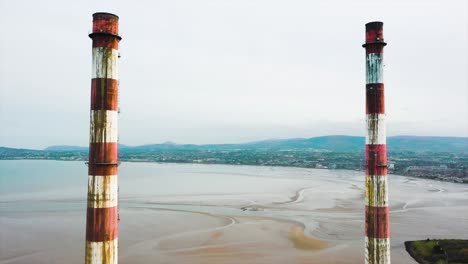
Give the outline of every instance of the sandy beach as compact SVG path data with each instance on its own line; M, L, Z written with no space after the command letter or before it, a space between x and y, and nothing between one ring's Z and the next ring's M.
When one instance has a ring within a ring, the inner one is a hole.
M126 263L296 263L363 263L364 256L363 185L364 177L363 172L244 166L156 164L126 163L121 166L120 183L119 263ZM61 188L21 191L15 182L5 182L16 188L14 192L2 191L0 198L0 263L82 263L84 255L86 168L74 167L73 162L25 161L6 165L4 160L0 166L17 166L23 164L39 169L72 169L70 184ZM415 263L404 249L403 241L429 238L463 238L468 225L468 185L441 182L390 175L390 194L392 263Z

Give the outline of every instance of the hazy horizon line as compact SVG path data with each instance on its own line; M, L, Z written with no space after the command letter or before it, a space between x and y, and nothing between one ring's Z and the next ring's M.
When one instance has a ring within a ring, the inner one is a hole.
M118 144L124 146L133 147L149 145L161 145L165 144L184 145L193 145L197 146L210 145L234 145L249 144L268 141L279 141L284 140L303 139L307 139L325 137L350 137L365 138L365 136L348 135L340 134L331 134L327 135L308 137L302 137L280 138L276 138L264 139L252 141L246 141L235 143L179 143L172 141L165 141L158 143L148 143L132 145L120 143ZM87 145L60 144L56 144L54 145L49 145L42 149L38 148L21 147L17 147L4 145L0 145L0 147L7 148L19 149L40 150L44 150L51 147L55 147L59 146L66 147L74 147L87 148ZM431 136L423 135L425 136L413 135L396 135L392 136L388 136L387 138L402 137L408 137L431 138L453 138L468 139L468 137L460 136Z

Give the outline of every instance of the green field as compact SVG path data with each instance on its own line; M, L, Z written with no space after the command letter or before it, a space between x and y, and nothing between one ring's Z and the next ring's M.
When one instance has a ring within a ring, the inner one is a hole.
M411 256L417 261L422 264L464 264L468 263L468 240L447 239L441 240L434 240L426 239L428 240L410 241L406 241L405 244L406 249Z

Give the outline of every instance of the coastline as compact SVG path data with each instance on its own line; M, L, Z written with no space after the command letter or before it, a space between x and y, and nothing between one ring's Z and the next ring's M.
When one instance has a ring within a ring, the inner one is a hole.
M363 261L364 238L363 175L358 171L311 169L292 167L282 167L152 163L124 163L119 173L120 191L120 230L119 243L121 263L146 263L157 260L164 263L237 263L241 260L246 263L289 263L300 264L323 263L357 263ZM74 163L21 161L17 162L0 162L4 172L16 172L4 186L15 189L24 186L22 193L0 193L0 236L4 239L0 251L0 263L64 263L80 263L83 253L86 182L87 167L80 161ZM392 262L397 263L415 263L404 248L404 241L432 237L457 237L465 227L460 219L468 219L466 200L468 193L465 185L400 177L389 177L391 198L390 211L392 230ZM24 179L37 180L32 193L24 184Z
M227 163L205 162L183 162L167 161L169 162L161 161L155 161L140 159L142 160L128 159L120 159L118 164L125 163L142 163L165 164L175 164L179 165L188 164L213 165L240 166L263 167L286 168L295 168L312 169L323 170L346 171L358 171L364 173L364 169L336 169L324 167L316 167L295 165L279 164L275 165L263 164L241 164ZM448 182L460 184L468 184L468 180L463 181L461 178L456 178L448 180L439 178L419 176L400 174L389 171L388 175L402 176L410 178L419 179L424 179L436 181L441 182ZM1 161L30 160L32 161L36 160L61 161L69 161L82 162L87 163L87 159L60 159L52 158L54 159L44 158L4 158L0 160Z

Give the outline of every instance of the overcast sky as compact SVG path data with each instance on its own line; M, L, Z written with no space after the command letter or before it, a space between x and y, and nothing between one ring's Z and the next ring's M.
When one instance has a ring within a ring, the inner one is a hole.
M84 146L88 144L91 72L91 40L87 36L92 26L92 13L99 11L112 12L119 16L122 39L120 49L120 96L121 114L119 120L120 143L131 145L169 141L180 143L232 143L277 138L309 137L334 134L365 135L365 50L360 46L364 43L365 23L376 20L384 22L384 34L388 45L385 50L385 77L388 135L468 136L468 0L415 1L401 0L377 1L246 0L84 1L43 0L39 1L0 1L0 146L34 148L63 144Z

